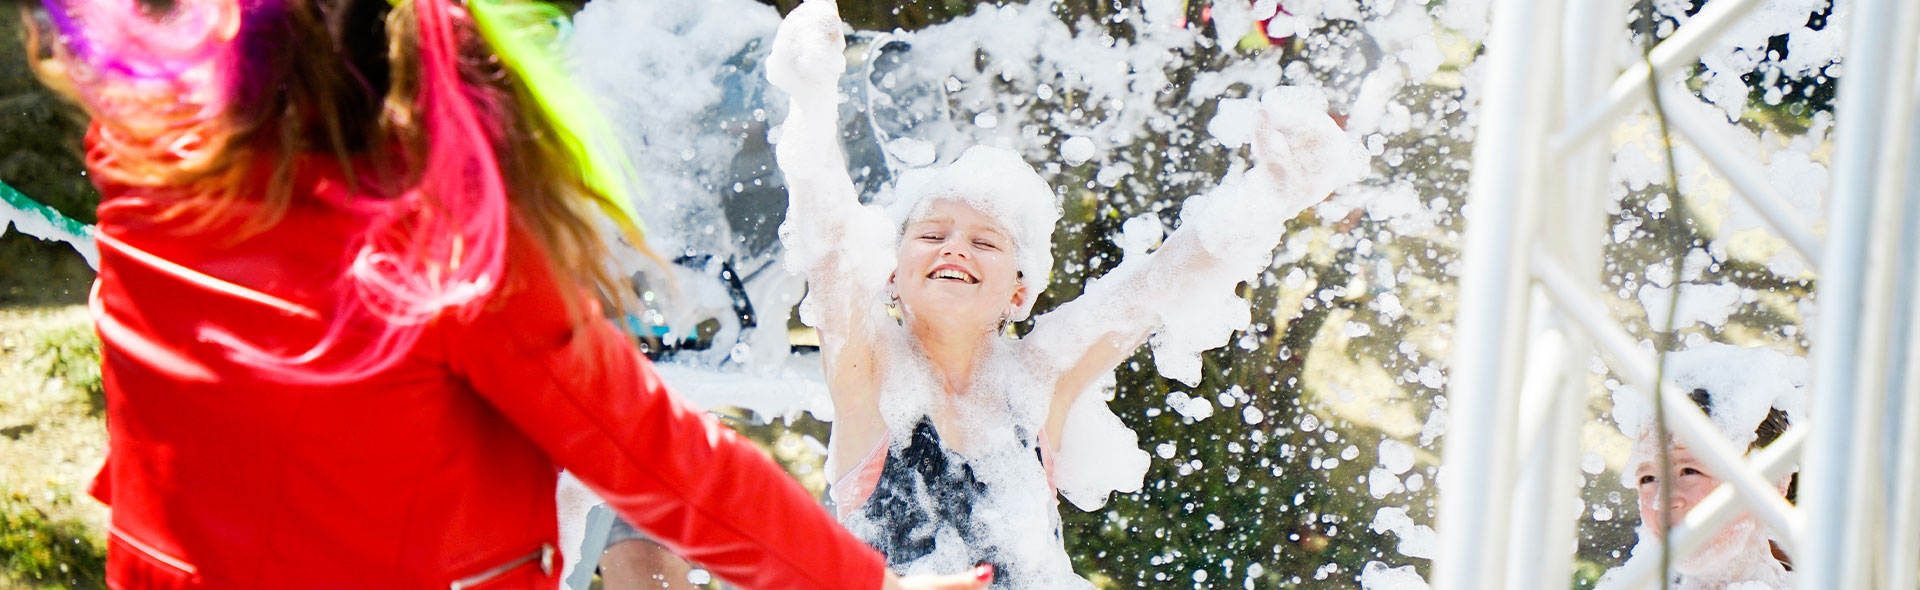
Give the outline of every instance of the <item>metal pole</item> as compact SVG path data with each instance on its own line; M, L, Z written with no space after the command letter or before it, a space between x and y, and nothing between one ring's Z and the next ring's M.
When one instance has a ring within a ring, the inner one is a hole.
M1691 68L1700 56L1720 34L1761 4L1761 0L1721 0L1708 3L1683 26L1654 48L1651 57L1662 79L1685 68ZM1647 98L1648 67L1644 62L1631 66L1614 81L1604 102L1586 110L1568 113L1572 123L1555 133L1547 142L1549 154L1562 155L1574 145L1593 138L1607 124L1618 120Z
M1563 440L1567 431L1578 432L1579 421L1577 417L1569 423L1564 417L1568 409L1582 405L1562 394L1568 376L1567 339L1560 329L1555 329L1550 308L1535 289L1531 325L1520 404L1520 444L1515 449L1520 471L1514 486L1509 557L1515 557L1522 548L1540 549L1551 545L1562 532L1571 539L1573 523L1572 514L1564 509L1568 497L1577 495L1562 493L1560 481L1574 476L1577 460L1563 459ZM1553 568L1550 563L1562 557L1553 552L1542 552L1528 559L1509 559L1507 563L1506 587L1513 590L1529 590Z
M1854 359L1861 386L1855 394L1849 456L1852 501L1847 508L1848 520L1840 524L1847 535L1845 553L1852 561L1842 571L1846 588L1873 588L1886 581L1877 575L1884 571L1883 554L1876 550L1887 537L1887 498L1884 491L1889 478L1883 458L1893 451L1884 447L1890 392L1899 384L1888 380L1902 372L1888 355L1905 344L1894 339L1905 316L1894 311L1911 296L1899 290L1904 257L1901 251L1905 189L1908 180L1907 157L1911 135L1896 131L1883 134L1875 157L1878 167L1875 176L1865 290L1861 324L1861 353ZM1912 43L1895 43L1882 49L1887 66L1881 82L1889 88L1881 98L1885 109L1876 123L1886 130L1905 130L1911 125L1914 67ZM1892 37L1903 40L1916 8L1912 2L1901 2L1891 8ZM1903 555L1898 562L1912 559Z
M1768 225L1807 261L1817 265L1821 255L1820 244L1806 226L1795 220L1791 209L1768 181L1763 167L1757 162L1738 153L1725 135L1725 120L1710 120L1682 115L1668 118L1674 130L1695 147L1712 168L1720 173L1755 210ZM1697 101L1690 93L1670 92L1663 95L1670 112L1683 112L1681 101Z
M1558 29L1541 26L1550 1L1498 0L1492 12L1493 26L1487 41L1487 80L1482 112L1492 114L1483 119L1474 147L1467 229L1452 368L1447 391L1451 424L1445 443L1438 529L1441 550L1435 561L1434 587L1443 590L1479 590L1502 587L1509 525L1512 423L1503 419L1512 414L1518 356L1524 334L1524 269L1534 221L1532 202L1539 173L1539 111L1546 102L1538 88L1544 80L1534 75L1538 34Z
M1901 307L1906 316L1903 323L1905 346L1888 357L1904 360L1891 365L1896 369L1887 385L1904 394L1891 396L1888 415L1893 422L1888 437L1887 524L1883 577L1889 589L1908 589L1920 587L1920 566L1912 562L1920 552L1920 370L1912 369L1920 366L1920 329L1916 329L1912 305ZM1898 250L1908 256L1898 292L1910 293L1920 276L1920 239L1920 206L1909 206L1905 214L1904 245ZM1909 149L1906 167L1909 171L1920 166L1920 150ZM1909 205L1920 199L1920 183L1909 183L1906 192ZM1920 137L1920 117L1914 117L1909 123L1909 137ZM1910 103L1907 108L1911 112L1920 106ZM1909 32L1915 25L1910 19Z
M1853 362L1861 356L1862 316L1867 278L1864 274L1871 228L1869 221L1883 130L1880 118L1886 111L1888 61L1884 49L1894 44L1893 0L1860 0L1856 5L1846 60L1848 70L1862 74L1849 77L1839 92L1834 184L1828 203L1828 228L1818 295L1820 312L1813 352L1813 366L1810 450L1802 481L1802 510L1809 525L1797 564L1801 589L1857 588L1848 582L1854 569L1847 525L1861 494L1852 455L1858 451L1850 434L1860 426L1851 419L1861 397L1861 383Z
M1552 330L1541 335L1564 348L1556 380L1539 393L1550 396L1546 415L1522 426L1537 427L1525 440L1538 445L1537 460L1528 470L1538 494L1531 526L1515 526L1515 541L1509 555L1535 557L1515 559L1507 587L1516 590L1563 587L1571 578L1582 501L1579 492L1581 476L1575 469L1581 450L1581 435L1588 408L1587 362L1593 355L1592 343L1575 331L1565 313L1555 309L1548 324ZM1586 142L1570 150L1565 165L1549 166L1562 172L1554 189L1544 193L1555 206L1542 213L1541 228L1556 239L1544 240L1538 254L1559 261L1586 281L1600 281L1605 213L1603 202L1611 150L1602 142ZM1613 50L1625 40L1626 0L1590 0L1566 3L1560 22L1562 37L1560 110L1556 125L1564 122L1565 116L1598 101L1618 70ZM1544 297L1544 289L1535 286L1536 301ZM1541 347L1529 341L1529 350Z

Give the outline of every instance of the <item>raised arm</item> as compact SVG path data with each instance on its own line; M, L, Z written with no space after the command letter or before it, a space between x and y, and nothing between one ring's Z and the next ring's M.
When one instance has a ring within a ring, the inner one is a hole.
M858 194L848 174L838 132L838 80L845 67L844 40L836 5L832 0L808 0L785 18L775 38L766 74L770 82L790 96L790 109L775 146L776 160L784 176L789 194L787 217L780 230L789 269L806 277L810 293L801 307L802 321L819 329L830 358L864 320L864 312L892 270L893 231L884 211L859 204Z
M1180 227L1154 253L1130 257L1113 271L1089 284L1082 296L1039 318L1028 338L1043 364L1058 372L1048 425L1050 432L1060 433L1072 404L1152 335L1156 364L1163 375L1194 385L1200 378L1199 352L1224 345L1233 331L1244 329L1252 319L1247 303L1235 293L1236 286L1265 268L1284 233L1285 223L1338 188L1357 179L1365 170L1364 152L1325 114L1326 103L1312 90L1279 88L1263 96L1261 110L1252 118L1254 166L1242 177L1230 179L1207 195L1190 199L1183 205Z

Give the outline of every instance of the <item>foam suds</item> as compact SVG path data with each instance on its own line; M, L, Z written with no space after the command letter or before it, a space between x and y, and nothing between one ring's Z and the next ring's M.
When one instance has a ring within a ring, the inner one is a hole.
M1709 343L1666 355L1668 380L1685 391L1704 389L1709 393L1713 421L1731 441L1743 448L1755 439L1754 431L1772 407L1788 412L1789 421L1797 423L1804 407L1809 366L1805 358L1762 348L1747 348L1717 343ZM1636 440L1653 426L1653 414L1648 397L1630 386L1621 386L1613 394L1613 418L1623 433Z

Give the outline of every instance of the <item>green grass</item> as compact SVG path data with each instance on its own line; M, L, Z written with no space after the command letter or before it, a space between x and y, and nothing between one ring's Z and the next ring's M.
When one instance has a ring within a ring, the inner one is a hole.
M50 331L42 335L33 348L32 357L48 359L44 378L60 380L67 389L86 396L90 415L97 416L104 410L104 392L101 371L100 341L90 325L83 324Z
M0 561L8 578L36 588L81 589L104 589L105 548L89 536L85 526L74 520L54 520L44 511L32 504L26 495L13 490L0 494ZM54 498L55 503L72 503L71 498Z

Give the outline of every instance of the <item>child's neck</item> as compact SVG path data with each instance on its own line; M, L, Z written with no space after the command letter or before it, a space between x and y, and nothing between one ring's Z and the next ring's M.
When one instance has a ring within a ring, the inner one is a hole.
M962 396L971 389L974 372L984 354L991 346L992 331L978 332L973 330L939 329L927 324L916 324L913 330L914 340L931 363L939 377L943 393L950 397Z

